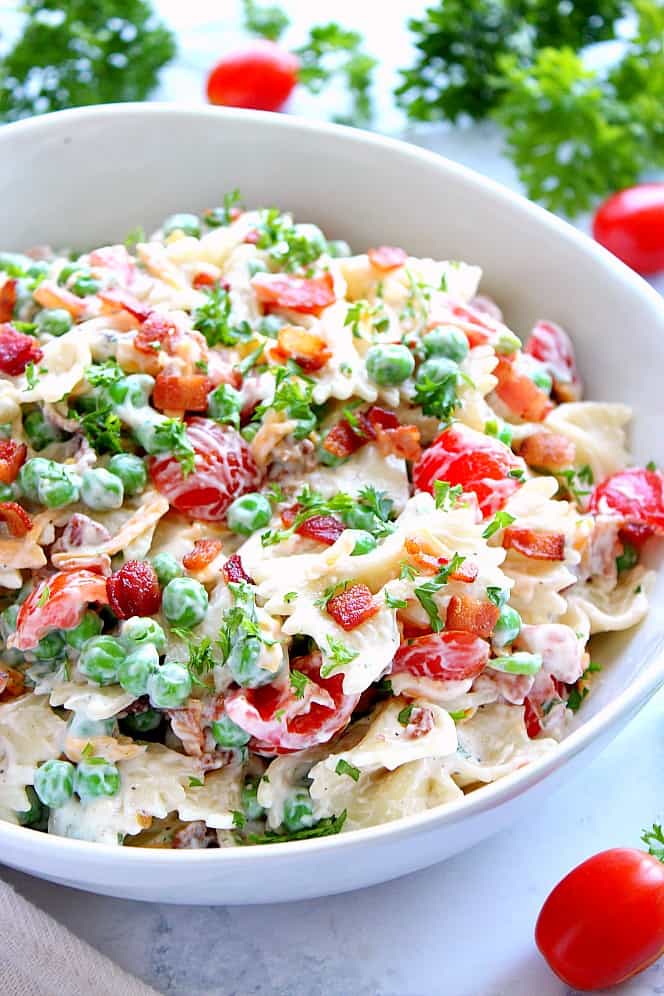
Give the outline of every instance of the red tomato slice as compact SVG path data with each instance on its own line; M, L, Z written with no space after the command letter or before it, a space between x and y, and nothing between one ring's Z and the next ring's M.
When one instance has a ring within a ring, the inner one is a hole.
M12 376L18 376L24 372L29 362L37 363L42 359L43 353L36 339L17 331L10 323L0 324L0 372Z
M433 493L435 480L446 480L453 486L461 485L466 492L473 492L477 497L482 516L486 517L496 512L519 487L519 482L508 474L512 470L525 469L525 465L510 449L497 439L487 436L461 425L456 425L443 432L423 454L413 468L413 481L417 490Z
M664 954L664 865L654 857L636 849L616 848L596 854L572 870L554 889L544 903L535 927L535 940L540 951L553 971L570 987L586 991L602 990L617 985L641 971Z
M249 48L227 55L218 62L209 74L206 87L207 97L211 104L271 111L277 111L284 105L296 84L299 62L296 56L271 41L257 41Z
M227 509L236 497L254 489L259 484L260 476L248 445L234 429L220 425L209 419L195 416L187 420L187 435L195 450L195 470L185 477L177 458L170 455L152 458L149 462L149 473L156 487L178 511L196 520L218 521L223 519Z
M368 249L368 257L372 266L379 270L387 272L400 267L407 261L408 255L405 250L399 247L387 246L380 246Z
M318 314L325 308L334 303L336 299L332 276L328 271L319 276L310 278L294 276L289 274L258 273L253 277L251 282L259 302L265 305L308 314Z
M18 614L16 631L12 640L12 645L22 651L33 649L42 637L54 629L72 629L79 623L88 603L108 604L106 578L87 569L78 569L67 572L60 572L40 582L22 604Z
M549 321L540 321L533 327L523 352L532 356L545 365L553 380L555 396L561 401L578 401L582 395L583 385L577 368L573 345L569 335L561 326Z
M527 734L530 739L536 738L542 730L540 719L537 711L530 698L525 698L524 703L524 722Z
M593 235L597 241L633 269L644 275L652 274L664 269L664 181L641 184L618 192L607 199L598 209L593 224Z
M32 519L21 505L13 501L0 502L0 520L4 521L11 535L15 537L25 537L32 527Z
M291 669L301 671L308 679L302 698L297 698L288 680L254 689L240 689L226 698L225 705L229 717L253 736L252 749L265 755L306 749L320 743L326 743L347 724L361 696L343 694L343 675L339 674L326 678L320 676L321 654L316 653L291 661Z
M640 468L628 468L609 477L598 485L591 496L590 509L593 513L611 515L621 518L626 523L648 528L661 535L664 531L664 477L660 471Z
M392 667L392 673L407 672L419 677L443 680L459 680L477 677L485 667L489 658L489 647L486 641L467 631L445 630L440 633L422 636L401 645L396 653Z

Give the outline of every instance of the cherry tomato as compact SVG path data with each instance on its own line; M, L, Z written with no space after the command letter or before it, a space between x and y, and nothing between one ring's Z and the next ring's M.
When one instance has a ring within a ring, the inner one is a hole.
M544 364L552 378L554 395L559 401L568 402L576 401L581 398L583 386L578 371L572 342L568 334L561 326L549 321L539 321L533 328L523 351Z
M209 102L216 105L238 107L270 111L280 111L297 83L299 64L297 57L271 41L257 41L249 48L225 56L217 63L208 76L206 91Z
M392 673L407 672L416 676L442 680L461 680L475 677L484 669L489 657L489 647L486 642L470 632L453 630L446 630L437 634L431 634L419 637L401 645L395 655L392 667Z
M125 619L135 616L149 616L157 613L161 605L161 591L156 572L150 563L146 561L129 560L121 568L107 579L107 590L108 602L112 610L118 618Z
M308 677L302 697L297 698L288 678L279 682L254 689L240 689L229 696L225 702L226 711L232 720L253 736L252 749L261 754L270 755L304 749L327 742L347 724L361 696L343 694L343 673L324 678L320 676L321 654L315 653L291 661L291 667Z
M417 490L433 493L435 480L446 480L453 486L461 485L465 491L475 493L483 516L487 517L502 507L519 486L518 479L508 476L511 470L524 469L525 465L510 449L497 439L487 436L461 425L457 425L444 431L423 454L413 468L413 481Z
M0 441L0 482L7 484L13 483L16 478L21 467L25 461L27 454L27 446L23 443L17 443L13 440L7 440L5 441Z
M597 486L591 496L590 509L593 513L619 516L626 523L644 527L660 534L664 533L664 477L660 471L640 468L628 468L612 475Z
M23 373L30 362L37 363L43 357L43 353L36 339L18 331L9 323L0 324L0 372L12 376L17 376Z
M539 949L553 971L569 986L586 991L592 991L615 985L643 970L664 954L664 865L654 857L639 850L616 848L599 853L572 870L555 888L545 902L536 924L535 939Z
M224 518L227 509L236 497L255 488L259 483L259 473L248 445L234 429L216 423L210 419L194 416L187 421L187 435L195 450L195 470L185 477L176 456L169 455L150 459L149 473L156 487L178 511L194 519L208 521L218 521Z
M407 261L408 255L405 250L399 247L387 246L381 246L368 249L368 257L371 264L374 268L387 272L400 267Z
M18 614L16 632L13 638L13 646L22 651L33 649L42 637L54 629L71 629L78 625L88 603L96 602L103 605L108 603L106 578L87 569L77 569L58 573L38 584L22 604Z
M664 269L664 181L641 184L618 192L610 197L599 207L593 222L593 235L597 241L638 273L646 275Z

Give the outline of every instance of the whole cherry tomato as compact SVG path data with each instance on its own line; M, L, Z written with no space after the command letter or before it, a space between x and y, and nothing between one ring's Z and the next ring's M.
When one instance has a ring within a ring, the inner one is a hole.
M638 185L618 192L610 197L599 207L593 222L593 235L597 241L637 272L646 275L664 269L664 182L652 182Z
M535 939L538 947L551 968L566 984L576 989L591 991L615 985L643 970L664 954L664 865L655 857L636 849L616 848L599 853L572 870L555 888L545 902L536 924Z
M258 41L246 49L224 56L211 71L208 77L206 89L209 102L218 105L272 111L277 111L284 105L296 84L299 62L296 56L271 41Z

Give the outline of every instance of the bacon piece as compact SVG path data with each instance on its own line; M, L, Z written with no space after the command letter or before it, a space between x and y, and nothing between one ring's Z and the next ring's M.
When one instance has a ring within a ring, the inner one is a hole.
M461 630L469 632L483 638L488 638L494 629L500 614L498 607L491 602L478 600L466 595L453 595L448 604L446 620L446 628L453 630Z
M528 376L517 371L514 366L513 361L505 357L500 357L497 366L492 372L499 380L494 392L512 412L527 421L540 422L552 410L553 406L547 394L536 385Z
M134 349L149 355L153 355L163 348L167 353L171 354L179 334L176 324L165 316L153 311L146 316L136 334L134 341Z
M318 541L327 545L333 545L339 538L346 528L341 521L332 515L314 515L307 519L298 526L295 531L298 535ZM300 509L299 504L287 509L282 510L281 514L282 522L287 529L291 527Z
M369 588L363 584L354 584L330 598L327 603L326 608L329 615L346 631L351 631L371 618L380 610Z
M408 717L408 721L404 731L404 736L408 739L417 739L429 733L434 727L434 717L431 709L427 707L412 706Z
M17 331L10 323L0 324L0 372L12 376L23 374L29 362L37 363L42 359L43 353L36 339Z
M67 551L84 547L96 547L112 538L106 527L82 513L74 512L57 541L53 545L51 553Z
M109 605L118 618L125 619L134 616L148 616L157 613L161 604L161 592L156 573L149 562L133 560L127 562L115 573L107 579L106 586Z
M466 583L471 583L477 578L479 571L478 565L472 561L464 560L460 567L449 575L449 580ZM442 568L450 562L442 558L438 561Z
M201 271L194 275L192 282L192 287L199 289L216 286L218 282L216 278L212 274Z
M524 440L520 449L520 455L530 467L548 470L555 470L573 466L576 454L575 444L565 436L558 434L541 431L533 433Z
M4 521L11 535L18 538L25 537L32 527L32 521L29 515L21 505L13 501L0 502L0 520Z
M354 426L345 418L332 428L325 438L322 447L336 457L346 458L364 446L368 441L376 438L376 433L367 415L359 411L355 416L359 425Z
M245 571L239 554L234 554L224 564L222 570L226 583L234 583L245 582L251 584L255 584L254 579L250 576Z
M377 426L375 430L376 434L376 444L379 451L383 456L393 455L413 462L418 460L422 452L420 441L420 429L413 425L401 425L395 428L384 428Z
M318 277L308 278L286 274L258 273L252 278L251 283L259 302L269 307L283 308L306 314L318 314L336 301L332 275L327 271Z
M552 561L564 561L564 554L565 538L563 534L550 532L536 532L530 529L524 528L507 527L503 534L503 547L507 549L514 549L519 553L532 559Z
M181 412L192 411L202 412L207 410L208 394L212 386L208 377L202 374L169 374L162 371L157 376L152 397L154 407L161 411Z
M134 281L136 268L135 263L124 245L116 244L95 249L89 255L89 261L91 266L109 270L117 274L122 283L129 284Z
M368 257L370 262L373 267L382 271L387 272L401 267L408 260L408 255L405 250L399 247L384 246L368 249Z
M189 822L174 833L171 843L173 849L205 849L217 846L217 839L215 830L207 827L206 823L201 820Z
M151 306L139 300L133 295L126 291L118 288L102 290L97 294L105 307L105 310L112 311L122 310L127 312L139 322L144 322L153 314L153 310Z
M16 291L17 283L17 279L9 278L0 289L0 323L10 322L12 318L17 297Z
M20 672L3 664L0 667L0 701L6 701L12 698L16 698L23 694L25 690L24 675Z
M33 298L42 308L51 309L64 308L75 319L80 318L86 310L85 301L65 288L60 286L55 281L45 280L33 291Z
M222 551L222 544L220 540L216 539L202 539L196 541L191 551L183 557L182 561L183 565L187 570L194 571L201 571L211 563Z
M281 328L278 335L277 347L271 352L273 356L286 360L292 358L305 372L314 372L322 368L328 361L332 355L324 340L316 334L307 330L288 325Z
M25 461L27 453L27 446L23 443L18 443L13 440L0 441L0 482L6 484L10 484L15 481L21 466Z
M391 429L395 429L399 427L400 423L396 414L379 406L373 405L368 409L366 414L369 421L373 428Z

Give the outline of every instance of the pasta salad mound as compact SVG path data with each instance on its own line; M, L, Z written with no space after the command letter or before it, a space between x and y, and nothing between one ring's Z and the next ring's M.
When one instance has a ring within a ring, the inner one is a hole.
M522 346L493 301L478 294L480 268L463 262L414 258L400 247L378 246L360 254L276 209L245 210L235 191L203 215L174 214L150 239L137 230L125 243L70 254L43 249L0 257L0 818L54 834L110 844L168 848L228 847L301 839L371 826L452 802L554 751L601 668L587 650L593 633L631 628L645 616L651 575L639 562L643 543L664 531L664 480L658 469L629 467L624 434L631 411L623 404L584 401L570 336L552 321L538 321Z

